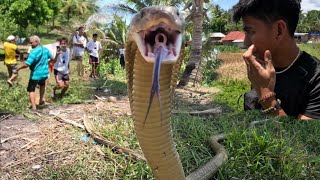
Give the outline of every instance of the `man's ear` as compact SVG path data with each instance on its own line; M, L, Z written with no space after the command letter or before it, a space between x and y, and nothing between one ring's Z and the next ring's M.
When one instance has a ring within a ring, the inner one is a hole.
M282 20L279 20L274 23L276 32L275 31L276 35L276 39L278 40L281 40L287 33L288 35L288 31L286 22Z

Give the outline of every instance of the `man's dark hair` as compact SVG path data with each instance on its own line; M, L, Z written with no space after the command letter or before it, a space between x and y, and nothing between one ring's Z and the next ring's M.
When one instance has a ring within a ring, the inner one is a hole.
M286 23L288 28L289 34L293 37L298 23L301 6L301 0L240 0L233 8L233 21L238 22L243 16L251 16L263 21L266 23L270 23L274 22L278 20L284 20Z
M95 33L91 36L96 37L99 35L96 33Z
M64 42L68 43L68 39L65 37L61 37L63 38L60 38L59 42L66 41Z

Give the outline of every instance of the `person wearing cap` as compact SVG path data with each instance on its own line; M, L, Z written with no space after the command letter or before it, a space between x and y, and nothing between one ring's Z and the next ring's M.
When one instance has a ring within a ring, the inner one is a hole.
M85 32L84 31L84 26L83 28L82 26L78 28L78 33L74 35L72 42L73 44L73 52L75 59L77 62L77 72L79 77L83 77L84 73L84 71L83 58L87 41L86 37L84 36Z
M92 66L92 71L91 69L90 77L96 79L97 77L97 67L99 64L99 55L102 49L102 46L100 42L98 41L97 40L98 36L95 32L92 37L92 40L87 44L86 49L89 53L89 62Z
M17 58L16 60L17 54L20 54L20 50L18 48L16 44L16 40L15 36L11 35L7 37L7 41L9 42L5 42L4 45L5 58L4 63L7 67L9 78L7 81L10 86L14 85L13 84L13 81L16 80L17 76L16 74L13 74L13 71L16 70L17 66Z
M30 43L33 49L31 51L26 61L14 71L12 72L18 75L18 71L25 68L29 67L30 71L30 76L28 85L27 90L29 93L29 97L33 112L34 111L36 110L36 105L35 90L37 85L41 86L40 87L40 92L39 105L43 105L45 103L43 99L44 97L45 90L46 84L46 79L48 78L49 74L49 65L48 60L49 58L52 62L54 60L52 55L48 49L47 48L40 45L40 39L39 37L34 35L30 37Z

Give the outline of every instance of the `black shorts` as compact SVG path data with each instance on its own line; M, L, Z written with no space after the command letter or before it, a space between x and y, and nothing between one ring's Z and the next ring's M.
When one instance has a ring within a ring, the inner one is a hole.
M34 92L36 88L37 84L38 85L42 86L45 85L46 81L47 78L46 78L39 80L35 80L29 79L28 87L27 88L27 92Z
M10 78L13 73L14 72L12 71L17 69L17 64L7 64L6 67L7 65L7 69L10 77L8 78Z
M54 74L56 78L56 80L57 82L62 81L69 81L69 74L63 74L58 71L59 70L54 69Z
M122 53L120 56L120 65L123 67L125 67L125 62L124 55Z
M89 58L89 63L92 64L99 64L99 58L95 57L90 55Z

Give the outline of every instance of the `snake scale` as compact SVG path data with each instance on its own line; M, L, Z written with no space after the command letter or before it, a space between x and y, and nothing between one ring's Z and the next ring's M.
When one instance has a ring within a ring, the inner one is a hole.
M184 50L183 36L184 36L184 19L179 13L177 7L163 6L152 6L144 8L134 16L130 24L125 47L125 63L129 100L131 109L136 133L140 145L148 164L152 171L156 179L166 180L181 179L208 179L216 170L220 163L220 159L225 160L226 158L223 147L216 141L220 139L214 137L211 144L215 144L216 152L219 156L219 161L209 162L198 170L186 177L178 154L174 143L170 121L172 108L174 91L177 83L178 75L183 58ZM224 152L219 154L220 150Z

